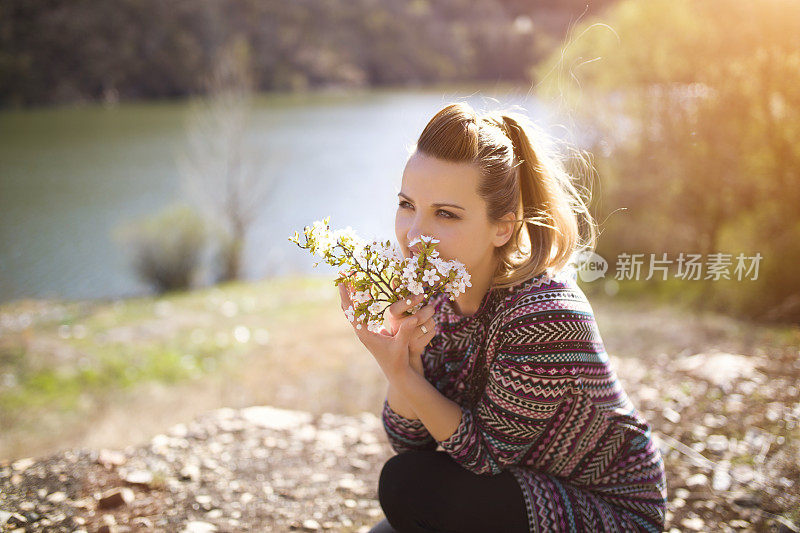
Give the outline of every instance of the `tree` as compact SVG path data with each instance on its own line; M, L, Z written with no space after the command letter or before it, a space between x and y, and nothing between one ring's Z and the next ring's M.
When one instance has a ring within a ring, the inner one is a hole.
M276 184L275 176L266 172L264 158L248 144L248 122L251 115L253 95L249 47L244 39L238 38L222 48L216 58L213 70L207 81L208 98L200 101L190 114L188 124L188 151L182 159L183 187L188 196L208 215L218 229L220 270L216 281L238 280L242 274L242 259L248 231Z
M800 128L800 3L783 0L766 0L757 3L728 0L625 0L612 7L601 20L589 21L574 32L578 36L535 72L542 81L540 95L562 98L579 121L593 131L604 177L603 198L607 213L623 206L629 211L606 230L598 250L612 257L618 251L728 253L762 254L765 260L757 283L705 284L707 304L761 318L781 309L782 318L800 318L800 282L793 272L800 253L800 216L795 206L800 205Z

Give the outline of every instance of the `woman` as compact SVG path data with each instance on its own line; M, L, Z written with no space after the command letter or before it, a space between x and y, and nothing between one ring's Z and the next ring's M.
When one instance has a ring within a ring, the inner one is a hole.
M410 317L403 313L421 302L424 295L391 304L387 318L389 329L377 334L353 327L356 334L373 355L390 383L382 420L390 443L396 453L381 470L378 495L386 517L371 532L420 532L663 531L666 506L666 482L662 458L651 438L650 427L634 408L611 367L590 306L567 263L576 250L594 246L596 230L585 204L562 165L534 140L537 129L520 114L496 112L479 115L466 103L455 103L440 110L425 127L404 169L396 219L396 235L406 257L410 257L422 234L439 239L440 258L460 260L471 275L472 286L453 301L440 294ZM340 284L343 310L350 306L349 291ZM590 235L582 240L581 225Z

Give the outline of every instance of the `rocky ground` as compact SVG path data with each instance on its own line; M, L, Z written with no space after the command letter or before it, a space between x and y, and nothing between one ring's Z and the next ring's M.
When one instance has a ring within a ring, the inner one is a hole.
M139 392L110 406L103 416L87 413L88 424L69 423L92 445L58 444L57 437L44 454L34 445L45 441L40 433L8 442L8 449L33 450L0 462L0 531L316 531L366 531L383 517L376 495L380 467L392 454L378 416L386 382L352 334L328 292L308 292L308 298L320 305L279 323L269 323L265 314L240 317L270 331L270 343L241 355L242 373L221 376L218 385L205 381L167 388L175 397ZM592 300L610 359L631 399L650 423L666 462L669 494L668 531L800 531L800 328L766 328L711 314L689 315L679 310L613 300ZM147 438L113 440L91 429L112 427L116 436L133 426L146 427ZM182 316L180 304L174 301L169 320ZM31 333L41 339L52 326L45 325ZM197 411L172 412L195 405ZM309 313L313 314L314 327L309 329ZM143 311L142 319L155 320Z
M43 458L26 458L0 464L0 522L7 531L293 531L365 531L383 517L375 492L381 465L392 455L377 415L339 416L258 406L239 409L215 409L186 424L179 424L145 444L118 450L71 449ZM785 358L747 357L721 351L680 357L670 362L664 355L653 360L653 368L616 362L629 379L672 367L674 371L660 373L660 379L631 390L631 396L652 423L667 465L670 501L669 531L799 531L797 513L800 508L800 449L796 431L800 413L797 376L800 366L796 353ZM757 400L765 409L751 408Z
M384 517L375 494L381 466L393 453L382 437L380 420L373 414L351 417L328 414L313 418L309 413L259 406L241 409L218 409L207 413L188 424L179 424L144 445L117 450L70 449L45 458L20 460L0 466L0 520L6 531L189 531L194 532L323 530L348 532L365 530Z

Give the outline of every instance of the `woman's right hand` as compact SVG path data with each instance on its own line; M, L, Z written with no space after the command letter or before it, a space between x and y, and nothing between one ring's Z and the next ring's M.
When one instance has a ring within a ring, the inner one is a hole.
M418 322L409 344L409 364L415 371L424 376L421 357L425 347L436 334L436 322L432 318L435 311L434 305L430 303L415 312ZM393 303L388 308L388 312L385 316L385 325L392 336L398 331L401 320L409 315L406 312L414 307L424 300L424 295L414 295ZM424 324L429 333L424 334L419 327Z

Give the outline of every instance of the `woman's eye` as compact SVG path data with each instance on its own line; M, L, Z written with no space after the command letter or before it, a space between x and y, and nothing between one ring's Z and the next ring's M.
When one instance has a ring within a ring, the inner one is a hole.
M458 218L457 217L451 213L447 211L443 210L438 210L437 213L442 213L444 214L443 218L454 219ZM400 201L398 205L399 205L400 208L409 208L413 207L406 201Z

